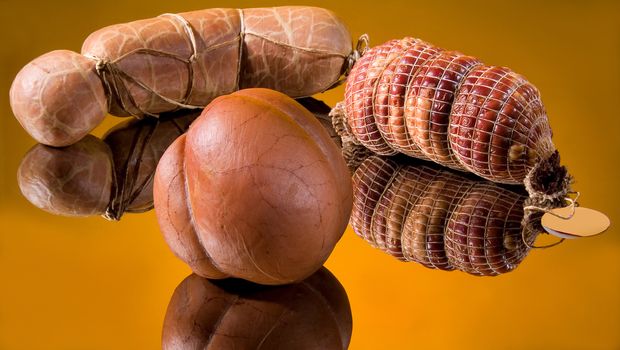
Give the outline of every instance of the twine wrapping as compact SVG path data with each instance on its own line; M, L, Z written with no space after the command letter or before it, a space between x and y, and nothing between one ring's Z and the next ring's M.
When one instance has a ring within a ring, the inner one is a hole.
M157 138L162 137L161 131L158 129L162 128L162 122L171 124L174 128L175 137L171 137L171 140L175 139L177 135L181 135L187 130L188 124L182 125L171 114L170 119L167 119L168 113L164 120L160 119L148 119L141 121L139 129L134 133L127 153L127 157L123 163L120 169L116 168L113 160L112 167L113 178L111 190L111 197L105 212L102 216L106 219L112 221L118 221L126 212L133 213L139 213L151 210L154 207L152 203L147 207L136 209L131 207L132 203L140 196L145 189L154 179L154 171L149 173L141 179L139 175L145 154L148 147L153 147L153 142L157 142Z
M538 90L522 76L504 67L486 65L478 59L453 51L448 51L415 38L407 37L399 40L392 40L371 48L358 60L350 73L344 99L347 122L353 134L361 144L379 155L405 154L413 157L430 160L447 167L471 172L491 181L509 184L521 184L535 162L543 161L555 152L547 116Z
M160 99L176 107L174 110L181 108L189 109L204 108L206 105L197 105L189 103L194 87L194 63L199 55L197 41L194 28L182 15L167 13L159 16L180 23L189 41L191 52L188 58L172 53L151 49L141 48L130 51L113 60L86 54L84 56L96 62L96 72L102 81L108 101L108 110L111 110L113 101L117 103L121 110L138 118L146 116L158 117L160 115L144 109L136 102L129 89L128 84L135 84ZM132 76L119 67L119 62L133 54L143 54L171 58L186 64L188 73L187 78L188 83L182 98L178 100L172 99L159 93L145 83ZM341 73L346 76L356 61L364 52L368 44L368 35L361 35L356 48L348 55L307 47L294 46L287 43L278 41L257 33L248 31L245 25L244 9L237 9L240 21L240 32L234 39L211 46L199 53L204 54L225 45L235 42L239 43L237 72L234 89L238 90L242 88L241 75L244 69L243 65L244 57L244 44L246 36L253 36L278 46L313 54L318 54L328 57L341 57L344 61ZM336 87L344 82L345 78L339 76L333 83L329 84L325 91Z
M135 101L126 84L127 81L136 84L145 90L163 100L179 108L185 108L190 109L203 108L204 106L191 105L187 103L192 93L194 76L193 65L197 55L197 45L193 29L186 19L177 14L166 13L158 17L170 17L172 20L177 21L181 24L190 42L191 52L190 56L187 58L167 52L151 49L141 48L130 51L111 61L100 57L89 55L85 55L85 57L92 59L96 62L96 71L103 83L106 94L108 98L108 109L109 111L113 100L118 101L122 110L138 118L146 116L158 117L159 115L143 110ZM188 70L188 82L186 90L181 101L177 101L162 95L155 91L143 82L129 75L118 66L118 62L131 55L141 53L156 56L171 58L186 63Z
M146 132L139 131L133 139L130 147L129 154L122 168L118 173L114 166L114 162L112 162L113 170L112 196L105 213L102 216L106 219L112 221L118 221L127 210L129 205L153 179L154 174L149 174L144 181L136 186L136 182L139 172L142 158L147 145L148 145L155 130L159 124L159 119L154 122L147 125ZM136 212L143 212L152 209L152 206L145 209Z
M334 129L341 139L342 147L341 151L347 165L351 172L353 173L365 159L372 155L372 151L361 145L351 132L349 127L346 121L346 117L344 113L344 102L340 102L330 111L329 115L332 119L332 124Z
M456 269L475 275L498 275L515 269L528 253L530 245L522 243L522 232L523 204L527 197L525 191L508 188L486 181L479 180L426 163L373 155L364 160L353 176L353 209L350 223L356 233L372 246L380 249L400 260L417 262L427 267L448 270ZM531 243L536 238L535 234L526 237L526 243Z

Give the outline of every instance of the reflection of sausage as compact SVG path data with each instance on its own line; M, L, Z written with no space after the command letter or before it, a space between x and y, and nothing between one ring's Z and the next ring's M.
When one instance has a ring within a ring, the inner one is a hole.
M373 157L374 161L363 161L359 166L352 179L353 185L353 209L350 222L356 233L363 238L374 247L379 247L373 228L373 224L374 214L385 189L398 169L398 164L390 158Z
M162 346L163 350L172 349L307 349L343 350L348 348L352 329L352 318L348 298L345 291L336 278L325 267L300 283L285 286L273 287L262 286L239 280L210 281L195 275L190 275L176 289L169 303L164 322L162 336Z
M186 134L180 137L169 147L157 167L154 189L155 208L161 231L172 251L190 266L195 273L208 278L218 278L229 275L264 284L280 284L298 281L310 275L322 265L345 230L351 209L351 185L349 172L337 146L313 115L294 100L276 91L265 89L245 89L218 98L208 105Z
M512 192L488 182L476 182L456 204L446 224L445 237L446 251L450 264L456 268L474 275L496 275L508 272L516 268L527 253L528 249L523 243L521 236L522 228L521 224L524 214L523 208L525 196Z
M82 55L64 50L50 52L32 61L19 72L11 88L11 104L15 115L26 130L39 142L54 146L62 146L74 143L99 124L107 112L117 115L155 115L184 106L203 107L216 97L242 88L261 87L275 89L293 97L309 96L327 89L335 83L346 68L347 57L352 50L350 36L345 26L332 12L319 7L285 7L245 9L213 9L189 12L178 15L168 14L154 18L106 27L91 34L82 45Z
M494 182L513 184L521 184L536 166L552 162L551 158L555 151L551 138L551 130L538 90L522 76L507 68L483 65L478 59L453 51L446 51L420 40L406 37L400 40L391 40L370 49L357 61L347 79L343 113L338 118L345 118L355 139L378 155L390 155L399 152L418 158L427 159L452 168L469 171ZM556 179L562 182L565 174L557 164Z
M136 213L150 210L153 204L152 181L156 166L167 147L188 128L190 124L198 115L199 111L185 111L167 114L159 119L132 120L119 124L107 132L103 141L91 135L70 146L58 148L37 144L24 157L18 171L18 182L23 195L36 206L53 214L71 216L105 215L109 219L119 220L124 212Z
M373 245L382 249L399 259L418 262L428 267L446 270L458 269L476 275L495 275L513 270L526 255L529 249L522 239L522 230L529 244L533 243L536 234L529 225L535 218L531 217L526 220L527 228L523 228L525 194L523 189L503 187L493 183L456 173L422 161L405 161L376 156L371 156L362 163L353 175L354 195L354 207L351 218L351 224L355 232ZM383 242L379 237L386 237L387 243Z
M79 216L102 215L105 211L110 201L113 178L112 154L108 146L95 136L88 135L80 141L68 147L58 148L37 144L24 156L18 170L18 183L22 193L30 202L39 208L56 215Z

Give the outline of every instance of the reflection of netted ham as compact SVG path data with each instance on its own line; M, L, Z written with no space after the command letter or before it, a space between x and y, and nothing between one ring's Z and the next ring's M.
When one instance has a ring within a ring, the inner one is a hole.
M406 154L413 157L430 160L455 169L468 171L495 182L521 185L535 167L544 162L548 163L555 150L547 117L537 89L523 77L507 68L485 65L478 59L453 51L447 51L420 40L407 37L400 40L392 40L367 50L354 66L347 80L345 100L334 109L334 118L347 120L349 136L378 155ZM566 193L565 172L557 171L556 176L564 187L550 191Z
M420 161L415 162L377 156L372 156L363 161L353 176L354 200L351 224L355 232L371 244L404 261L415 261L428 267L446 270L458 269L476 275L496 275L513 270L526 255L536 235L534 231L522 227L524 201L528 197L521 188L506 188L490 182L469 177Z

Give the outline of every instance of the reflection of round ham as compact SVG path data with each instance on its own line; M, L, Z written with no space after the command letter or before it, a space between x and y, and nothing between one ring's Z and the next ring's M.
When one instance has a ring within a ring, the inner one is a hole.
M522 225L524 196L517 196L513 193L488 183L478 183L462 198L454 208L448 221L445 233L445 245L450 264L456 268L477 275L496 275L508 272L516 268L529 250L522 240Z
M385 189L391 181L398 168L396 162L388 158L384 158L373 156L369 160L362 162L353 175L353 209L350 222L354 232L376 247L378 246L373 229L373 219L376 209Z
M196 110L185 110L173 113L168 113L158 120L152 119L130 119L116 125L105 133L103 141L89 134L76 143L66 147L56 148L40 144L35 145L23 158L18 173L18 182L23 195L37 207L56 215L79 216L104 215L107 219L120 220L124 213L139 213L152 209L153 203L153 177L157 164L167 147L180 135L185 132L190 124L200 113Z
M165 316L162 334L162 349L311 349L344 350L348 348L352 330L352 316L347 294L336 278L326 268L322 268L308 278L298 283L284 286L272 287L262 286L239 280L211 281L193 274L186 278L176 289L170 300Z
M27 199L37 207L53 214L68 216L81 216L100 215L104 213L110 201L113 176L112 153L107 145L95 136L88 135L80 141L68 147L56 148L40 144L35 145L23 158L18 171L18 181L21 192Z

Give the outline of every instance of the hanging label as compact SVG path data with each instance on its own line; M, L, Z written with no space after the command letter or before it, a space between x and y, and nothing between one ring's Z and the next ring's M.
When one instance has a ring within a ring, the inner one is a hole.
M610 220L606 215L598 211L589 208L568 206L570 207L558 208L551 210L551 213L546 213L542 216L541 223L544 229L551 234L559 237L568 239L593 236L600 234L607 230L610 225Z

